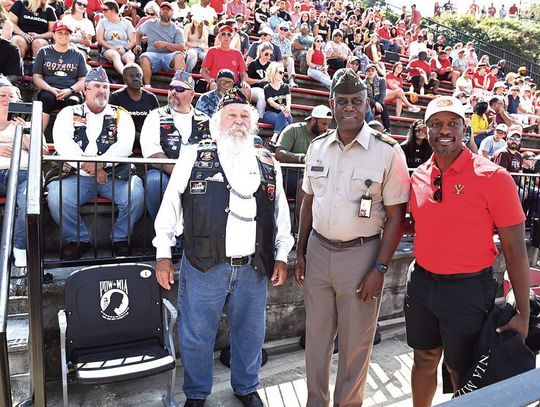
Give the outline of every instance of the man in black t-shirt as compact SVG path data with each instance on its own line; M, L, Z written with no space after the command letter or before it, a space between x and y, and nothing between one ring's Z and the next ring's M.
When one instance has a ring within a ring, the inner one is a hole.
M109 104L120 106L127 110L131 116L135 126L136 136L134 148L140 148L139 137L144 121L150 111L159 107L159 103L155 94L143 89L142 70L138 64L132 63L125 66L123 73L123 80L126 85L126 87L111 94Z
M6 39L0 38L0 55L2 55L2 58L0 58L0 73L7 77L9 81L13 84L17 82L19 76L22 76L22 60L20 54L19 48L15 45Z

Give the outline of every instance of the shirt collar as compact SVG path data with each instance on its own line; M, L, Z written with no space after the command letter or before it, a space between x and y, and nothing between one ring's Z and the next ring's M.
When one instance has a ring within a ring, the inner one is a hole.
M369 142L371 134L376 132L372 128L368 126L365 121L362 128L356 136L353 142L360 144L363 148L367 150L369 146ZM339 142L337 129L330 134L330 143Z
M458 174L463 169L465 165L472 157L471 151L467 147L463 147L462 151L458 157L454 161L447 169L445 172L452 171ZM435 168L440 172L436 164L435 160L435 156L433 153L428 164L429 169Z

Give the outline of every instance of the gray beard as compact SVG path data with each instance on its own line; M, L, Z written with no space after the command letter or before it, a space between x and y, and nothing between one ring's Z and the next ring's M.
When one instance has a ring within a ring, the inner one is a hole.
M247 154L254 151L253 137L250 135L249 130L244 130L243 126L238 126L236 125L227 129L222 133L215 136L216 141L218 145L218 149L223 152L240 155Z

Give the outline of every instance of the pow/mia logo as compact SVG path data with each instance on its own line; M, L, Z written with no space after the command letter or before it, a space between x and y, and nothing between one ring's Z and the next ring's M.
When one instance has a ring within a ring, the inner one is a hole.
M199 194L205 194L207 191L207 182L205 181L190 181L190 194L194 195Z
M108 280L99 282L100 288L100 306L102 318L113 321L125 318L129 313L129 301L127 281L126 279L122 279L118 280Z

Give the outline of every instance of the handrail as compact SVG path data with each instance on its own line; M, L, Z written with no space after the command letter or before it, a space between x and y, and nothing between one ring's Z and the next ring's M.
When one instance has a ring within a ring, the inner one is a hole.
M12 407L10 375L8 356L7 339L7 331L9 287L11 272L11 258L13 233L16 204L17 187L19 175L19 166L22 144L22 128L17 125L14 136L7 191L0 249L0 406Z
M32 108L31 131L30 142L27 193L27 210L26 221L28 262L27 266L29 323L29 334L31 382L31 401L35 407L43 407L47 406L45 390L45 378L43 307L42 293L43 277L43 263L41 229L42 167L42 149L43 145L42 126L42 102L34 101Z

